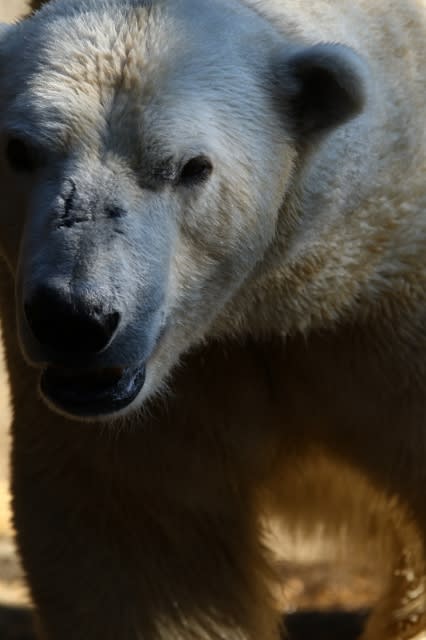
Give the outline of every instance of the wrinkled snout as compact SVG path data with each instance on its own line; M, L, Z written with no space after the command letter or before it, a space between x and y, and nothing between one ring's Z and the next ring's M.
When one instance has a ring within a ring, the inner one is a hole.
M43 396L52 404L71 415L90 417L114 413L131 403L143 386L145 378L145 360L122 362L122 350L113 344L119 333L123 315L111 299L93 288L84 291L53 281L46 281L39 284L24 296L23 307L24 337L31 352L38 354L38 360L45 364L39 385Z
M117 261L115 274L122 283L120 288L109 268L103 271L94 264L91 270L85 270L87 277L73 277L51 263L49 269L40 258L37 274L27 270L21 286L20 304L18 308L21 341L28 359L41 370L40 391L49 404L70 416L89 418L114 415L130 406L144 387L147 363L161 335L164 315L159 294L161 287L147 287L135 288L135 281L121 273ZM49 252L45 251L40 254L46 260ZM64 258L59 264L67 262Z

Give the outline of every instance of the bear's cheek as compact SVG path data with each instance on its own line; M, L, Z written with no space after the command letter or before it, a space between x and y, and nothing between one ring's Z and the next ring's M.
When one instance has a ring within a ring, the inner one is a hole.
M182 210L178 231L181 241L180 245L189 255L187 259L199 265L205 264L208 270L214 265L218 269L221 265L231 279L234 272L242 268L246 270L251 261L255 261L261 256L275 229L275 210L269 215L269 202L265 204L265 198L260 196L253 180L242 171L236 171L234 175L214 177L210 185L204 191L200 197L186 203Z
M235 243L229 243L224 234L221 243L207 239L204 232L189 234L187 232L178 236L174 246L168 281L167 304L169 311L169 326L177 327L179 335L187 347L204 334L226 303L239 287L246 275L247 264L253 262L253 256L244 248Z

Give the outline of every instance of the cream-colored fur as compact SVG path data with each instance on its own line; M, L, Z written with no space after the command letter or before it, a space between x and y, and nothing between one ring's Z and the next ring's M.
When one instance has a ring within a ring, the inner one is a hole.
M112 0L87 0L87 6L100 8L98 18L79 20L76 1L61 0L7 34L3 59L19 53L23 33L28 51L2 84L2 127L24 118L29 108L36 124L50 127L65 156L71 147L78 158L75 173L88 190L87 174L101 176L99 164L104 161L105 182L119 176L114 189L122 188L131 204L142 197L132 177L133 135L126 137L126 127L152 115L136 133L144 143L159 120L172 153L178 136L210 141L222 189L208 183L205 197L184 202L185 220L169 231L173 247L166 299L172 321L148 371L146 387L124 418L98 423L79 422L49 410L38 394L39 371L25 363L16 337L15 295L19 305L28 275L48 267L31 256L49 253L38 218L46 200L36 181L11 174L2 158L0 170L4 207L0 222L2 251L18 284L16 292L5 266L1 275L1 306L14 405L13 484L17 538L40 620L40 638L57 640L278 640L279 614L275 607L273 562L264 548L268 518L278 519L288 530L312 534L319 522L326 533L343 541L353 553L366 553L383 580L383 595L368 623L363 640L408 640L426 634L426 397L426 283L424 46L425 10L420 2L245 0L240 18L248 27L237 42L260 68L271 36L279 53L279 33L291 47L326 41L345 43L365 57L366 73L354 61L367 97L363 113L307 149L297 143L263 94L253 99L250 73L245 83L226 65L215 76L210 58L194 76L190 110L185 104L185 84L169 85L171 59L193 44L206 55L194 32L187 42L160 11L148 24L141 8L127 25ZM100 154L103 110L113 87L119 99L108 126L125 143ZM234 74L239 106L228 112L220 99L221 75ZM156 233L168 236L168 224L149 222L150 191L146 189L143 214ZM48 39L34 74L31 51ZM183 194L167 201L177 219ZM62 30L58 41L43 28L50 22ZM130 270L126 287L133 293L140 282ZM30 91L26 100L15 101L20 82ZM257 15L277 32L257 31ZM212 98L215 109L195 101L205 92ZM68 117L58 125L56 112L45 114L51 104ZM52 259L47 266L59 273L64 265ZM180 113L174 129L168 123L169 113ZM156 103L159 86L170 99ZM226 42L212 42L218 49L217 65ZM108 49L110 29L116 36L113 50ZM21 346L30 362L24 333ZM143 50L148 31L152 47ZM154 210L162 222L162 203Z

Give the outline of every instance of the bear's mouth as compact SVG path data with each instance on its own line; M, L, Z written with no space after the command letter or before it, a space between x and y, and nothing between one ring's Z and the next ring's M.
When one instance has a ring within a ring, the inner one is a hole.
M94 369L71 369L52 365L46 367L41 374L40 385L41 393L48 402L69 415L83 418L100 417L115 413L126 407L137 397L145 382L145 364L132 367L114 367Z

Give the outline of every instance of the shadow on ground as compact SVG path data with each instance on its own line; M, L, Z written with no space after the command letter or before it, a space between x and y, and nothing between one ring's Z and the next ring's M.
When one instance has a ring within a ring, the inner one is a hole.
M366 612L330 612L304 611L289 615L286 620L286 627L288 632L289 640L357 640L362 633L367 616Z
M0 636L1 640L35 640L35 637L32 631L32 624L31 615L28 609L19 607L11 607L0 605Z
M286 617L286 626L288 633L288 640L357 640L361 634L366 617L364 612L349 613L345 612L326 612L306 611L292 614ZM24 608L0 606L0 640L35 640L32 628L30 611Z

